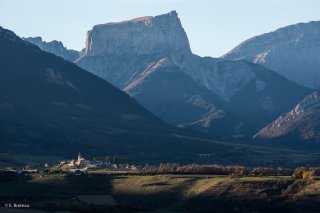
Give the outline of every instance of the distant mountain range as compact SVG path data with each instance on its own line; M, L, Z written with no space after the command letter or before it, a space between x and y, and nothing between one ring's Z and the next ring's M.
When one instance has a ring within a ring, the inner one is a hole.
M144 17L122 22L96 25L87 34L86 47L80 51L69 50L59 41L45 42L40 37L19 39L12 31L0 28L0 135L1 153L36 155L69 156L79 151L86 150L91 156L120 155L128 157L134 160L154 162L196 162L205 163L212 162L224 164L237 163L248 165L299 165L303 162L314 164L318 162L316 154L302 152L300 148L313 148L316 152L320 147L311 142L320 142L319 129L319 93L314 90L317 77L317 70L309 71L319 63L314 57L317 53L317 26L317 22L292 26L249 40L221 58L201 57L192 53L186 33L183 28L177 13L173 12L155 17ZM303 77L295 79L287 76L286 71L274 70L270 64L303 66L296 52L301 50L302 59L307 62L306 69L291 70ZM268 54L264 58L268 63L251 59L266 50ZM273 148L280 145L294 148L299 147L298 151ZM293 49L292 42L297 34L302 35ZM210 153L211 158L203 159L198 156L202 153ZM254 135L255 142L267 142L247 145ZM212 140L210 136L216 136L224 141ZM299 156L311 157L302 161ZM189 129L201 131L210 135L203 134ZM260 43L261 37L265 37L264 43ZM277 60L283 56L283 64ZM307 78L304 73L313 76ZM304 58L308 54L313 56Z
M234 60L245 60L262 65L297 83L309 88L316 89L320 87L320 61L320 20L307 23L301 23L285 27L272 32L256 36L245 41L223 56L222 57L223 59Z
M236 143L218 141L197 132L177 128L167 125L137 103L134 99L102 79L55 55L42 51L34 45L22 40L12 32L0 27L0 140L1 152L0 165L23 165L32 158L43 158L43 161L51 161L51 157L60 158L70 157L79 151L85 152L88 157L99 156L124 156L132 162L139 162L158 163L163 162L198 163L238 164L252 166L262 165L289 166L309 163L314 166L317 162L317 156L296 151L279 149ZM201 86L195 87L191 80L168 60L163 60L157 65L158 69L154 74L151 68L148 73L152 75L151 81L166 78L166 73L172 73L171 82L161 81L166 89L166 84L176 87L172 82L183 82L183 86L190 83L191 87L186 94L199 93L207 94ZM214 113L214 106L205 104L201 98L196 97L190 101ZM140 81L136 81L128 90L135 92L140 85ZM201 158L198 154L209 154L211 158ZM305 160L297 159L296 155L309 157ZM146 79L142 83L152 87ZM220 112L216 109L218 118ZM181 90L173 92L181 93Z
M144 17L122 22L96 25L87 34L86 47L78 53L79 57L73 60L79 66L106 80L136 99L139 103L166 122L180 127L191 128L222 137L250 137L262 129L255 137L260 137L261 132L266 132L264 127L273 122L278 117L294 108L301 100L319 86L317 81L319 73L319 22L313 22L285 27L273 32L254 37L242 43L231 51L220 58L200 57L192 53L186 33L183 28L177 13L173 11L169 13L154 17ZM68 60L67 56L48 48L44 45L38 44L29 39L43 50L56 54Z

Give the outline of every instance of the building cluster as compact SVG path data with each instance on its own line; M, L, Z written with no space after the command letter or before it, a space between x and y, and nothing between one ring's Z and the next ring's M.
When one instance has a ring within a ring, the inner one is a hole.
M38 164L32 164L34 165L29 164L22 167L16 168L7 167L4 171L11 171L17 174L38 174L42 175L51 174L76 174L76 175L88 173L88 169L105 169L113 171L135 171L142 170L142 165L131 165L127 163L112 163L110 158L104 158L94 159L90 160L83 157L79 151L77 159L67 160L61 160L58 164L54 165L50 165L46 163L42 165Z
M65 172L73 173L77 174L82 173L86 173L88 169L93 168L103 168L122 171L134 170L138 170L139 166L132 165L126 164L113 164L108 160L89 160L85 159L79 152L77 159L66 161L65 160L60 162L58 166Z
M90 168L94 168L98 167L98 163L90 160L85 159L81 154L79 151L78 157L75 161L75 159L73 159L69 161L61 161L59 164L60 167L63 168L77 169Z

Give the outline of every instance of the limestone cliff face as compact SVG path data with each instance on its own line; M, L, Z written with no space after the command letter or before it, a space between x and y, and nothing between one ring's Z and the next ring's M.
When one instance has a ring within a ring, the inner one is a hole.
M117 23L108 23L94 26L93 29L87 32L86 47L82 54L86 56L117 55L133 54L136 55L158 54L163 55L174 52L187 54L191 53L189 42L186 34L183 28L176 12L172 11L171 13L153 17L144 17Z
M24 40L33 44L37 46L42 50L46 52L48 52L54 54L63 58L66 60L73 62L75 60L79 57L79 52L74 50L70 50L65 47L61 41L56 41L56 40L49 42L43 41L41 37L31 37L27 38L23 38Z

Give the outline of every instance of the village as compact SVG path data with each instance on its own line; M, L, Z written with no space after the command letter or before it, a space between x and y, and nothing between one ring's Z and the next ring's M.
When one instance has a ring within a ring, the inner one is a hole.
M157 166L148 164L144 165L140 164L130 164L124 157L114 156L98 157L94 157L91 159L86 158L79 152L77 157L74 159L66 159L55 162L38 164L33 163L33 164L26 163L25 165L21 166L11 167L13 166L0 168L0 172L6 171L10 171L17 174L37 174L41 175L54 174L66 174L81 175L90 173L99 174L99 172L128 172L135 173L144 172L153 173L159 170L161 166ZM211 158L214 154L209 154L198 154L198 158Z
M58 165L59 168L65 173L69 173L78 175L89 172L88 171L88 169L95 169L93 168L100 169L108 169L116 171L136 171L142 166L130 165L127 163L113 163L108 159L96 159L90 160L86 159L82 156L80 152L79 153L76 160L75 159L67 161L61 161Z
M90 160L81 155L80 151L76 159L68 160L62 160L58 163L54 164L45 163L41 165L33 164L32 165L28 164L21 167L8 167L1 170L9 171L13 172L17 174L37 174L41 175L54 174L70 174L77 175L88 174L88 170L95 171L99 170L118 171L124 171L122 172L131 171L137 171L142 169L143 165L131 165L123 161L115 162L114 158L108 157L94 158Z

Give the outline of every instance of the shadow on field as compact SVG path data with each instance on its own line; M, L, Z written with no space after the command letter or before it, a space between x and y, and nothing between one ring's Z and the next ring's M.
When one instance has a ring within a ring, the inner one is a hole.
M233 181L229 182L225 180L199 193L193 194L188 191L197 189L203 185L197 185L198 181L207 181L204 177L199 178L193 177L186 178L167 176L132 176L110 175L64 175L56 174L47 176L31 175L20 175L12 179L0 181L0 203L2 208L7 203L16 203L29 204L31 208L46 211L65 211L89 213L102 212L151 212L155 211L168 212L317 212L320 207L319 196L301 198L297 199L290 194L283 193L294 181L266 181L262 182L254 181ZM112 199L113 201L104 203L103 199ZM257 197L251 196L255 194L259 195ZM297 193L293 191L289 193Z

